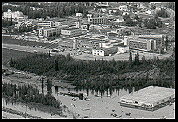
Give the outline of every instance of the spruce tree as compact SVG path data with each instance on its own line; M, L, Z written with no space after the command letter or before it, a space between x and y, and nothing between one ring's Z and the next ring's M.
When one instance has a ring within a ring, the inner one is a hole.
M129 64L132 64L132 53L130 49L129 54Z
M58 65L58 56L57 59L55 61L55 71L58 71L59 70Z
M138 50L136 56L135 54L135 59L134 64L137 65L139 64L139 57Z

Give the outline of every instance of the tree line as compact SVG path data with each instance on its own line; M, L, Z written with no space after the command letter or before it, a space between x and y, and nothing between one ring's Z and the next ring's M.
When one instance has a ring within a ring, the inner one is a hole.
M83 2L59 2L45 3L43 2L39 4L38 3L22 2L11 2L14 4L21 5L19 6L14 6L8 5L8 8L7 5L2 6L2 13L8 11L6 10L11 9L13 11L21 11L23 14L28 16L28 18L33 19L38 18L42 18L46 19L47 15L48 16L52 18L53 17L63 17L71 15L75 15L75 13L83 13L85 17L87 13L87 8L84 4ZM35 9L35 10L32 8L33 6Z
M79 88L83 88L99 90L106 90L114 86L116 87L139 86L146 86L153 85L169 87L174 87L175 81L175 59L171 57L166 59L160 59L156 57L153 59L146 60L143 55L142 60L139 60L139 54L136 54L135 58L136 59L132 60L132 55L130 51L130 57L128 61L117 61L114 59L109 61L103 60L76 60L72 58L69 53L67 56L61 55L51 57L47 54L36 54L33 56L28 56L25 58L14 60L13 59L10 61L10 65L18 69L27 71L35 73L39 75L43 75L52 77L56 77L60 79L69 81Z
M48 92L45 96L43 93L39 93L39 90L28 84L29 85L19 85L8 83L2 83L2 96L6 98L10 98L14 99L15 103L17 101L19 101L27 103L33 102L38 103L42 103L40 104L52 106L56 108L60 108L61 102L55 99L56 98L49 93L51 92ZM49 86L47 89L50 90Z

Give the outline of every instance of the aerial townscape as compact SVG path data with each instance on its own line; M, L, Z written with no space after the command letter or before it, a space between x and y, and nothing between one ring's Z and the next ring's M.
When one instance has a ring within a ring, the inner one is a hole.
M87 119L94 118L101 119L105 118L128 119L132 118L137 119L146 119L150 118L161 119L175 119L175 2L2 2L2 119L24 119L28 118L32 119L49 119L53 118L62 119Z

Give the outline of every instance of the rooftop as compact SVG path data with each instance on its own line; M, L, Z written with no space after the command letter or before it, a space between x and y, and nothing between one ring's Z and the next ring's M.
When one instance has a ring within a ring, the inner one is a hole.
M157 34L159 35L140 35L137 37L142 38L161 38L165 35L161 34Z
M158 101L171 96L171 95L175 95L175 89L162 87L154 86L150 86L139 90L139 91L134 92L133 94L125 95L121 97L122 99L133 100L139 101L152 104Z

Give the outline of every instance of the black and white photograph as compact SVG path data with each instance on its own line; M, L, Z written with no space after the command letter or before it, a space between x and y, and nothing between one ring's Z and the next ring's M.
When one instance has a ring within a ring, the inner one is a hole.
M84 2L23 2L2 2L2 119L175 119L175 2Z

